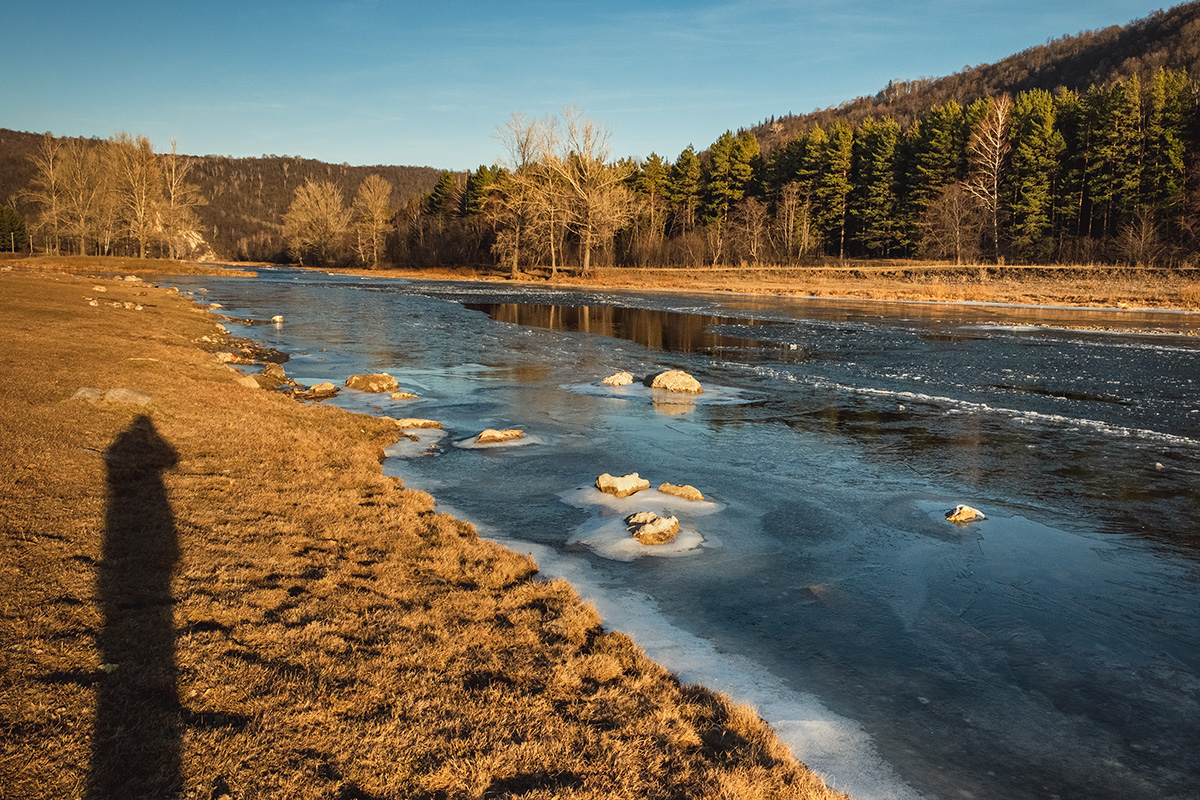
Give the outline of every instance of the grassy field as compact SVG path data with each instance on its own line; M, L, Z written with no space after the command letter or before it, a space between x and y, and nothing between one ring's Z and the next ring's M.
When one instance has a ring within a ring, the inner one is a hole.
M381 450L399 437L394 424L244 386L210 351L227 347L211 316L176 295L138 282L99 277L144 265L73 264L80 275L28 270L0 271L0 324L5 392L0 421L0 798L675 798L838 797L795 760L754 712L704 688L681 685L622 634L610 632L565 582L539 580L533 561L480 538L471 526L437 511L433 499L381 474ZM75 397L80 388L135 390L140 396Z

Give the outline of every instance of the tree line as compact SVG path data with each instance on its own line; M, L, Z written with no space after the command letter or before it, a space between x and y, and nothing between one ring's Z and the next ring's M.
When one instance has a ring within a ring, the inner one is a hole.
M983 98L965 106L953 100L934 106L905 126L889 116L811 125L764 154L753 132L726 132L701 153L689 146L671 163L654 153L641 161L609 159L607 132L571 108L560 118L530 120L517 114L497 132L508 157L463 176L444 172L433 192L409 202L397 216L388 256L393 263L425 266L491 262L516 271L524 267L570 268L585 272L598 263L624 266L795 263L831 258L928 258L963 262L1194 264L1200 247L1200 196L1196 88L1185 72L1160 69L1144 87L1137 76L1081 92L1032 90Z
M204 245L196 210L206 202L190 179L191 165L189 158L179 155L174 140L169 153L158 155L146 136L119 133L107 140L61 139L46 133L29 159L33 168L32 179L20 196L40 210L28 231L33 243L44 252L54 254L164 256L174 258L195 257Z

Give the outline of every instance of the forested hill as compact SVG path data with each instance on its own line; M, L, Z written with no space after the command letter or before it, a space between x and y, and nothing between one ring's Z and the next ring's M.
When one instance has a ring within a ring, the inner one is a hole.
M401 208L409 199L429 193L438 181L439 170L429 167L383 166L351 166L347 164L333 164L292 156L270 156L239 158L208 156L195 158L191 176L209 203L196 211L205 227L205 237L216 251L244 260L277 260L283 258L282 219L298 188L310 179L330 182L340 190L347 203L353 199L364 179L371 174L377 174L391 183L393 188L392 201Z
M332 182L349 203L366 177L374 172L390 182L394 189L392 200L400 208L411 198L428 194L436 185L440 171L431 167L385 166L354 166L328 163L294 156L233 157L209 155L184 157L192 165L188 177L208 204L195 207L202 236L219 257L252 260L274 260L283 258L282 218L297 189L309 179ZM43 134L0 129L0 205L12 205L31 219L35 211L21 196L30 186L35 173L32 158L41 146ZM158 151L163 152L165 143L156 143Z
M978 99L1036 89L1053 92L1061 87L1082 92L1092 86L1101 86L1136 76L1146 85L1160 68L1185 72L1200 77L1200 1L1182 4L1125 25L1065 36L1025 50L995 63L977 66L946 77L934 79L894 80L874 97L862 97L822 110L770 119L751 128L763 150L769 150L815 124L827 129L834 120L844 120L856 125L869 116L889 116L905 127L935 106L953 100L965 106Z

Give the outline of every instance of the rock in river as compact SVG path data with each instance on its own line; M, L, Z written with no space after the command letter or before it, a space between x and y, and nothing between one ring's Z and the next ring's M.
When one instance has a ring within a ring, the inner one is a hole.
M491 429L486 429L479 434L474 440L476 444L488 444L499 443L522 439L525 435L523 431L518 429L505 429L501 430Z
M661 389L672 392L687 394L700 394L704 392L700 383L691 375L681 370L668 370L648 377L644 380L644 384L654 389Z
M679 520L674 516L665 518L647 510L631 515L625 519L626 525L632 536L644 545L658 545L665 544L673 540L679 531Z
M345 385L350 388L372 393L393 392L399 389L398 381L393 377L384 373L365 375L352 375L346 381Z
M945 518L949 521L956 523L966 523L986 519L985 515L979 511L969 506L962 504L958 504L953 510L946 512Z
M633 380L632 374L622 371L608 377L601 381L601 385L614 386L622 386L632 384Z
M393 419L398 428L404 429L440 429L443 427L442 423L433 420L416 418Z
M608 473L604 473L598 477L594 486L602 492L613 495L618 498L624 498L636 493L650 488L650 481L640 478L639 473L633 473L620 477L615 477Z
M663 483L658 487L658 491L663 494L673 495L691 501L702 501L705 499L703 494L693 486L687 484L683 485L675 485L668 483Z

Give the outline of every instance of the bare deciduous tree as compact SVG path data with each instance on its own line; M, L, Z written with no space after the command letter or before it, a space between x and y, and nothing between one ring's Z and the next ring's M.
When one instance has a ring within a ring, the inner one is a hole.
M89 241L97 242L97 251L102 249L100 244L105 229L111 221L114 201L110 174L106 168L106 144L90 143L81 139L66 140L63 156L65 234L77 240L79 255L87 254Z
M952 259L956 265L972 261L979 255L979 244L985 220L982 206L977 197L965 188L961 181L946 186L938 196L927 208L921 220L922 248L927 256L938 259Z
M391 183L377 174L370 174L361 184L353 204L353 220L356 242L355 247L357 255L363 263L373 269L377 268L386 243L386 236L395 212L390 204L393 188Z
M574 106L564 110L565 134L560 147L553 149L551 139L544 139L542 159L550 175L562 182L565 215L568 225L579 237L582 275L590 275L592 253L596 247L605 245L632 213L631 193L626 183L634 168L630 162L609 162L609 131L586 117Z
M767 210L756 198L745 198L735 205L730 220L731 234L741 255L753 264L758 264L769 226Z
M522 257L530 264L539 244L550 253L552 273L556 270L558 254L556 230L562 225L556 188L549 177L542 159L543 153L554 148L557 138L557 121L549 117L534 121L519 113L514 113L508 122L495 133L507 153L505 172L490 192L485 206L487 215L496 231L496 241L492 249L501 263L508 263L513 276L519 274Z
M163 158L163 171L165 182L165 201L161 212L162 235L169 249L171 258L180 258L190 253L201 240L199 233L199 220L194 209L206 203L197 186L187 181L193 165L188 158L177 154L177 141L171 140L171 152Z
M63 142L47 132L43 137L40 148L31 160L36 171L30 188L25 194L26 199L41 206L41 212L34 229L44 237L48 251L57 254L60 250L60 239L64 225L64 187Z
M986 114L980 121L971 135L968 147L968 157L971 175L965 185L966 190L979 201L990 225L990 237L996 262L1000 261L1000 188L1010 148L1009 141L1009 129L1012 101L1009 95L1005 94L991 100Z
M284 235L290 252L303 266L306 255L318 264L326 265L335 260L350 223L350 211L346 208L341 191L332 182L309 180L297 188L293 200L284 216Z
M161 235L162 225L163 184L161 165L148 138L143 135L133 136L121 131L110 139L109 153L119 216L131 240L137 245L139 257L145 259L148 246Z

